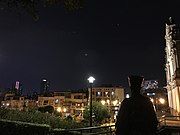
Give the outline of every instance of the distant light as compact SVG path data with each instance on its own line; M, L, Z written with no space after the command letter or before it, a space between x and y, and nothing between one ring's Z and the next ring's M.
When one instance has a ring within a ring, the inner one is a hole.
M161 98L160 97L159 101L162 105L163 104L165 103L165 99Z
M42 80L45 82L48 80L44 79Z
M115 106L115 110L118 110L120 108L116 107Z
M154 99L152 98L150 98L150 100L153 104L154 103Z
M110 102L109 98L107 101L108 105Z
M118 102L116 99L114 102L113 100L113 105L116 106Z
M55 100L56 105L59 101L58 99L55 99Z
M62 110L65 112L68 110L65 108Z
M105 105L105 101L103 100L101 100L101 104L104 105Z
M147 93L147 96L154 96L156 94L154 93Z
M129 98L131 96L128 94L126 94L126 98Z
M61 112L61 108L59 106L57 109L58 112Z
M89 83L93 83L95 80L95 78L91 76L87 79L89 82Z
M8 106L9 106L9 103L5 104Z
M101 95L101 92L97 92L98 96Z

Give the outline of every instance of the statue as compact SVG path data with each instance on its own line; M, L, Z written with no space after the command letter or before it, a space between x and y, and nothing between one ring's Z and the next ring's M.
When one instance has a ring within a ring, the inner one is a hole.
M122 103L121 104L120 110L119 110L116 123L116 135L154 135L156 132L157 127L158 123L154 108L152 103L149 98L142 95L140 93L141 86L144 79L143 77L139 76L129 76L128 79L131 90L132 95L131 96L128 100L128 98L124 99Z

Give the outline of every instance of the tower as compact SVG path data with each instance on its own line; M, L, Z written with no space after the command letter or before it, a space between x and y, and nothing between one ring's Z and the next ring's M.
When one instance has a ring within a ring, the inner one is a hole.
M16 95L21 96L22 94L22 84L18 81L16 81L15 84L15 91Z
M47 79L42 79L41 83L40 94L45 94L49 92L49 83Z
M166 24L166 36L165 34L166 45L165 49L166 55L165 60L166 58L166 67L165 69L166 73L167 87L168 95L169 107L172 108L171 113L175 114L176 113L180 113L180 64L180 36L179 29L172 18L171 16Z

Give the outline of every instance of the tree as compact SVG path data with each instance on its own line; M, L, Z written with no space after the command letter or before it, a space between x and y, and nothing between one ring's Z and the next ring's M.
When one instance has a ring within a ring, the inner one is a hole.
M24 10L33 17L34 20L38 20L39 18L38 14L38 10L43 7L47 7L57 5L63 5L66 9L71 11L74 10L80 9L82 7L83 3L84 0L0 0L0 9L2 10L7 9L11 9L17 11L19 13Z
M93 117L93 121L99 124L103 122L102 121L106 119L111 117L111 114L109 113L109 109L107 108L108 107L103 105L99 102L97 102L93 101L92 106ZM90 115L89 106L87 106L84 111L84 118L88 120L90 119L89 117Z
M44 109L44 111L52 114L54 111L54 107L49 105L50 106L45 106Z
M54 107L49 105L50 106L40 107L39 106L38 111L42 112L43 113L47 113L45 112L52 113L54 112Z

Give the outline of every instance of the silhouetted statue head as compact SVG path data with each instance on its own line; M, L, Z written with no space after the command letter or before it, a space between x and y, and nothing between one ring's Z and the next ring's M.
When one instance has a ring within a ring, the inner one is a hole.
M129 76L128 78L129 86L131 89L132 96L134 94L139 94L140 93L140 89L141 89L144 78L145 77L134 75L133 76Z

